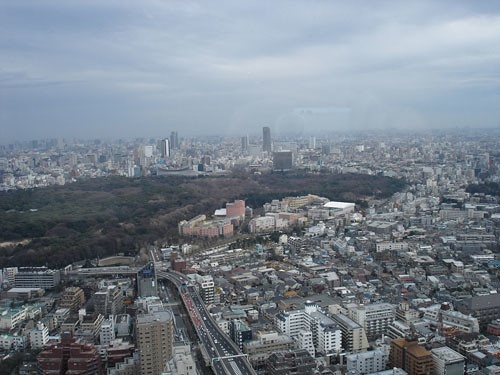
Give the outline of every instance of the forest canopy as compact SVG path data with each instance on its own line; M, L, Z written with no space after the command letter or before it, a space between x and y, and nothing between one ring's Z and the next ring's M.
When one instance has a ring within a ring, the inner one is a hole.
M405 187L403 181L386 177L351 174L309 174L302 172L254 175L239 171L232 175L194 178L177 176L138 178L111 177L87 180L72 184L38 189L9 191L0 193L0 266L45 265L52 267L61 267L76 261L111 255L119 252L135 256L139 247L158 241L173 243L178 242L178 222L200 214L211 215L215 210L236 199L245 199L247 205L255 209L261 207L263 203L286 196L316 194L334 200L355 202L363 206L368 199L388 197Z

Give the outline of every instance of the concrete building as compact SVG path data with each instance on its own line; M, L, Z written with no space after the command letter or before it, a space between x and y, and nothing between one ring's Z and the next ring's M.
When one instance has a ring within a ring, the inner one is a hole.
M480 295L469 298L459 302L456 306L457 310L465 314L469 314L478 319L480 331L485 332L488 324L493 321L500 318L500 296L497 294L492 294L488 295Z
M30 345L32 349L36 350L43 349L45 345L48 341L49 335L49 330L42 322L38 322L36 327L28 331L29 341Z
M63 332L61 335L61 342L53 345L47 348L40 353L37 358L39 365L41 374L59 374L70 373L73 375L103 375L101 360L99 353L93 344L81 343L74 338L70 332Z
M205 304L210 304L214 303L215 286L214 281L212 276L208 275L203 276L196 274L196 280L198 287L199 294Z
M391 342L390 359L389 361L391 366L401 368L409 374L418 375L427 375L433 372L433 359L432 354L423 347L416 341L408 341L404 338L396 339Z
M374 350L355 354L350 354L346 356L347 374L370 374L382 371L386 369L387 364L389 357L388 353L381 350Z
M294 340L287 335L283 335L276 332L259 333L259 332L256 339L243 343L243 353L248 354L249 361L254 368L259 369L263 368L269 356L274 352L287 351L291 349L294 344Z
M441 347L437 348L431 349L432 356L434 363L434 375L463 375L465 371L465 357L448 347Z
M362 326L343 314L337 314L333 316L335 320L338 323L342 333L342 347L349 353L358 353L366 351L368 349L369 345L364 329Z
M154 263L149 263L142 268L137 274L137 284L138 296L143 297L153 296L157 296L157 285L156 274L154 268Z
M272 150L271 131L269 127L263 127L263 148L262 148L264 152L269 152L269 154Z
M388 303L380 303L376 304L370 304L366 305L356 304L347 304L348 312L348 316L363 327L364 327L367 337L369 341L380 338L382 335L387 333L388 326L395 320L395 306Z
M293 351L273 353L268 359L265 373L271 375L307 374L313 374L316 366L314 358L310 355L308 351L303 349Z
M17 272L14 276L15 282L14 280L15 287L28 288L35 288L52 289L59 285L60 281L60 270L52 270L45 267L20 267Z
M294 337L298 337L299 333L304 330L312 332L314 345L316 352L326 355L340 352L342 345L342 335L338 324L320 311L315 303L309 301L305 303L305 308L301 310L283 311L276 315L275 320L276 327L284 334Z
M111 341L115 339L116 336L115 331L114 317L111 315L108 319L104 320L101 326L100 333L100 345L106 346L110 344Z
M137 346L140 356L140 366L142 375L161 375L167 363L173 357L173 332L174 326L172 313L168 311L158 311L151 313L138 315L136 319L136 330Z
M172 360L167 363L167 367L162 375L197 375L196 364L192 355L191 350L189 344L182 344L180 345L174 345L173 350L173 356Z
M84 292L81 288L77 287L70 287L65 289L62 295L61 300L58 307L64 308L68 308L71 313L77 313L82 306L83 306L85 301Z
M251 328L246 325L239 319L232 319L229 325L229 335L231 338L240 349L241 351L243 348L243 344L248 341L252 340L252 332Z

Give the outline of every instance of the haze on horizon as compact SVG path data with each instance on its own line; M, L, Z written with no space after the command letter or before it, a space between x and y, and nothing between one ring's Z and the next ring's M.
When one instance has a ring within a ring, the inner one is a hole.
M291 131L325 132L355 129L422 129L468 127L500 127L500 3L496 1L352 1L348 2L327 0L307 1L274 0L269 2L150 0L135 1L65 0L42 0L18 1L0 0L0 144L16 140L47 138L152 137L168 136L173 129L183 136L216 134L237 135L260 132L263 126L269 126L275 134Z

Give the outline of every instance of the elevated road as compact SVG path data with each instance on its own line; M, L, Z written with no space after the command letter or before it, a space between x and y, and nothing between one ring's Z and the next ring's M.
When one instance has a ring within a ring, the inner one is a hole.
M206 361L212 368L215 374L220 375L226 374L237 375L254 375L255 372L250 364L246 355L242 353L235 343L223 332L210 315L194 287L187 284L188 280L184 275L173 272L158 271L157 276L158 280L168 280L174 284L178 289L200 340L202 348L202 353Z

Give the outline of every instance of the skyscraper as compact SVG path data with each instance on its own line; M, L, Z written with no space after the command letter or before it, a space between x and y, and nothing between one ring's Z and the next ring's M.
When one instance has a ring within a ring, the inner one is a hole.
M269 127L263 127L263 151L271 152L272 151L271 138L271 131Z
M178 149L179 147L178 135L177 131L172 131L170 137L170 143L171 149Z
M162 159L163 158L167 158L170 157L170 151L171 147L170 145L170 141L167 137L166 139L161 140L160 150Z
M137 316L136 329L137 346L140 354L140 358L141 374L146 375L160 375L168 362L172 357L173 349L173 317L171 311L158 311L148 314L142 314Z

